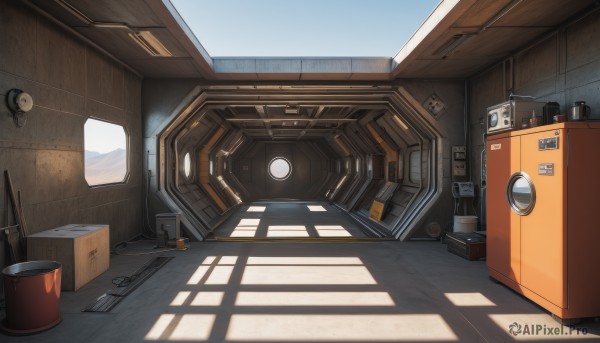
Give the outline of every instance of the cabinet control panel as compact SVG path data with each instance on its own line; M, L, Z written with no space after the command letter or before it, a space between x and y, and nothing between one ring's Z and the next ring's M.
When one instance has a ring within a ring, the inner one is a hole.
M467 165L466 146L452 146L452 180L464 180L467 175Z
M453 182L452 187L452 191L454 198L459 198L474 197L475 193L474 190L474 186L472 182Z

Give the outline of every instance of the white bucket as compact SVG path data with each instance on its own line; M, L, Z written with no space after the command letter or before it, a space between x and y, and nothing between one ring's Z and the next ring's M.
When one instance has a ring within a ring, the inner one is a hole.
M476 216L454 216L454 227L453 232L473 232L477 231L477 227L478 217Z

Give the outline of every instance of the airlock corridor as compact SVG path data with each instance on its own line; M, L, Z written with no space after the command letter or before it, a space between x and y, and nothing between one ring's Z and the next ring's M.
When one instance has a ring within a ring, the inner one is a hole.
M127 0L0 0L0 180L0 342L179 342L271 343L600 341L600 258L598 220L600 121L600 9L599 0L324 0ZM319 44L340 52L322 55L310 52ZM385 54L370 47L386 42Z
M235 89L229 86L210 89L194 88L179 106L179 110L164 123L156 141L160 148L158 157L165 168L157 171L161 185L160 196L183 215L183 221L189 233L200 240L208 236L218 236L232 228L218 229L233 212L237 218L257 201L290 201L289 210L295 200L329 204L327 225L343 226L353 222L354 237L409 237L417 230L416 225L439 195L442 179L438 166L443 163L439 153L442 142L439 124L421 118L425 110L420 104L413 108L414 99L405 89L394 87L305 87L264 87ZM310 222L313 217L326 215L315 211L303 213L298 209L293 215L297 217L296 227L320 224ZM284 214L274 203L264 215L268 217L272 211ZM336 223L334 212L341 221ZM312 233L311 238L323 237Z

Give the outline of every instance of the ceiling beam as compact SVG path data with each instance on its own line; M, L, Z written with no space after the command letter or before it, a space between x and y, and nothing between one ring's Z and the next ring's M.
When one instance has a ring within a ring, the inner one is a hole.
M357 119L322 119L300 118L226 118L226 121L231 122L264 122L268 123L275 122L292 122L296 121L300 122L321 123L347 123L356 122Z
M261 119L266 119L268 116L265 109L265 106L255 106L255 108L257 112ZM266 121L265 120L264 124L267 131L271 139L273 139L274 138L270 123Z

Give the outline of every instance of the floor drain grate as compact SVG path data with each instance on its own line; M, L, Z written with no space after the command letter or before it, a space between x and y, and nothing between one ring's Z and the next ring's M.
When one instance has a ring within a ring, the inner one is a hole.
M145 264L140 268L129 278L126 286L110 290L97 298L95 302L90 304L81 311L83 312L109 312L126 296L132 292L155 273L157 271L174 257L156 257Z

